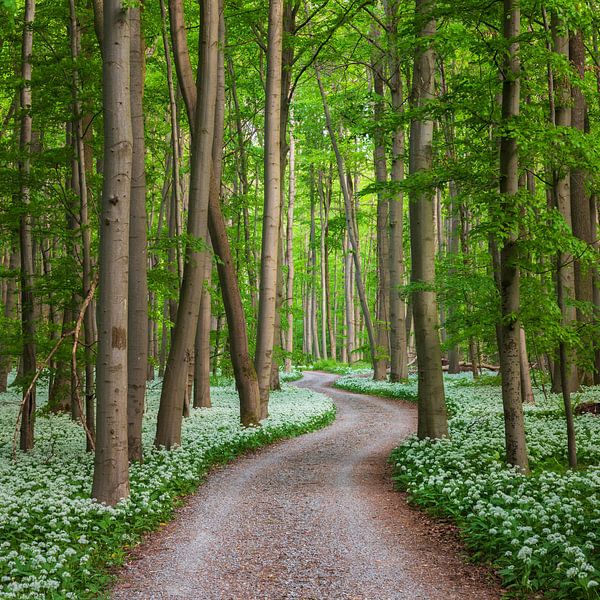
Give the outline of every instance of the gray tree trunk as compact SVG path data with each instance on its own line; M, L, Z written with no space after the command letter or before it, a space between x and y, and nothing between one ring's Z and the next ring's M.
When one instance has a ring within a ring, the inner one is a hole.
M283 30L283 0L269 0L269 11L267 73L267 82L265 112L264 203L260 279L258 319L255 360L255 366L258 378L261 404L260 418L267 418L275 328L277 284L277 273L281 212L281 176L280 127Z
M293 323L294 325L293 304L294 282L293 234L294 212L296 189L295 152L295 142L292 131L290 135L289 183L289 191L286 230L286 251L285 262L287 266L286 291L286 311L287 329L285 333L285 347L286 355L284 366L286 372L291 372L294 334Z
M336 161L340 185L344 202L345 214L348 236L355 272L355 280L369 341L371 363L375 366L376 354L376 344L375 333L362 276L361 262L358 245L358 234L353 215L352 196L348 184L344 162L336 137L318 66L315 66L315 71L322 101L326 124Z
M374 162L375 178L378 185L377 200L377 283L376 306L376 353L374 367L374 380L385 380L387 375L390 341L389 331L390 271L389 211L390 207L389 193L386 188L387 180L387 168L384 127L385 105L384 90L385 72L383 58L380 51L374 49L371 64L371 69L373 73L375 98L374 109ZM372 26L372 34L377 41L380 37L380 32Z
M32 96L31 87L32 65L33 26L35 15L35 0L26 0L25 4L21 62L21 74L22 84L20 98L21 121L20 125L19 146L21 157L18 164L19 180L19 199L22 206L19 229L20 235L21 281L21 314L23 345L21 361L21 372L23 379L23 393L25 394L36 369L34 284L34 251L32 231L32 217L29 211L30 199L29 179L31 163L32 129L32 115L31 110ZM29 395L23 399L20 434L20 448L24 451L32 450L34 443L34 419L36 403L35 386Z
M103 80L104 148L102 207L100 237L97 378L97 426L92 497L111 506L129 495L127 432L127 326L128 265L129 249L129 224L133 142L130 101L130 13L120 0L105 0L103 12Z
M138 7L130 9L131 42L130 55L131 85L130 90L133 145L130 211L129 244L128 321L128 452L130 461L139 461L143 460L142 437L142 425L146 384L148 356L148 294L147 271L147 233L144 123L143 94L145 71L145 46L141 29L141 9Z
M402 124L393 134L391 168L390 176L393 188L389 201L389 267L390 279L389 283L390 339L390 381L395 382L408 377L408 363L406 329L405 323L406 315L406 303L400 295L400 287L403 283L404 273L403 233L404 217L404 193L397 186L404 178L405 133ZM399 115L403 110L403 93L398 52L398 18L399 0L389 0L384 3L387 17L387 30L390 78L391 104L393 112Z
M448 435L438 324L438 314L435 289L435 251L434 192L430 190L415 191L409 205L411 236L411 283L414 287L411 294L418 365L418 433L420 438L440 438ZM435 57L431 39L437 29L431 12L434 7L433 0L417 0L415 14L418 25L418 39L420 43L415 54L412 96L412 107L424 109L434 96ZM432 157L433 121L431 117L425 116L411 120L409 173L413 175L431 169Z
M518 318L520 303L520 282L518 232L514 226L500 251L500 292L501 296L500 357L507 462L527 472L529 467L521 397L520 358L520 324ZM504 0L504 37L509 46L504 62L503 68L506 75L503 79L502 100L502 119L504 124L510 125L511 121L518 117L520 110L520 66L518 37L520 33L520 13L519 0ZM518 156L517 138L507 132L500 138L500 192L502 196L503 209L508 213L514 210L515 197L519 191Z
M189 205L187 233L191 239L196 240L208 248L208 215L212 162L212 149L215 125L215 111L217 91L219 13L217 0L207 0L201 4L201 47L197 95L198 99L194 118ZM200 306L202 282L206 267L207 250L196 249L189 243L186 248L184 270L178 305L178 313L166 366L159 410L155 445L170 448L181 443L181 427L184 401Z

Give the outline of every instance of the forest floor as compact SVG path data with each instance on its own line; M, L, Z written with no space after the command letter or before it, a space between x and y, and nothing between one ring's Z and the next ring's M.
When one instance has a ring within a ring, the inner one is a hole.
M502 597L502 590L490 570L465 562L466 553L454 528L408 506L405 495L393 491L387 460L392 449L416 428L415 405L334 389L332 384L338 376L309 371L297 385L330 395L337 407L337 420L325 429L248 454L229 465L214 470L196 494L190 497L174 519L132 551L111 594L114 599L194 598L244 600L315 599L380 600L471 599L484 600Z

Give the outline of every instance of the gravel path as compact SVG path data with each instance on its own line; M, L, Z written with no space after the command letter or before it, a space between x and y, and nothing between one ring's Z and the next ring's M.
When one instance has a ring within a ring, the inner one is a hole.
M465 564L455 532L407 506L403 495L393 491L385 462L393 447L416 428L416 410L408 404L346 392L330 387L336 376L308 371L298 385L325 393L335 400L339 414L334 424L320 431L262 449L213 472L172 521L134 550L111 595L115 599L153 599L184 598L204 600L289 599L404 600L483 600L501 598L502 592L486 569Z

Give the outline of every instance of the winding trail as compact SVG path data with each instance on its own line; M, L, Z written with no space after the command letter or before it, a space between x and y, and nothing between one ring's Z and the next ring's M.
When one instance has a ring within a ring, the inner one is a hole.
M297 385L325 393L335 401L338 411L336 422L323 430L279 443L244 456L229 465L215 470L172 521L134 550L111 594L113 599L124 599L277 600L284 599L321 600L337 599L354 600L484 600L501 598L502 591L485 568L465 564L456 534L449 526L437 523L407 505L403 495L393 491L386 460L393 447L416 428L416 410L410 404L346 392L330 387L337 376L309 371Z

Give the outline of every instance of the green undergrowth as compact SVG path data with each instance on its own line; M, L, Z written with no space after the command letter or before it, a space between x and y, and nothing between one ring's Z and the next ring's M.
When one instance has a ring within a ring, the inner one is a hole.
M334 386L338 388L353 392L415 402L417 399L417 383L416 378L410 378L404 382L394 383L387 381L376 381L371 378L365 377L359 377L355 375L345 375L335 381Z
M584 414L575 418L580 468L574 471L567 469L565 420L560 396L536 394L536 404L524 407L531 474L526 476L506 465L501 391L498 386L465 387L455 380L446 379L446 395L452 416L449 422L450 439L434 441L410 438L394 451L391 458L396 486L408 492L411 502L433 513L455 521L474 558L492 565L500 575L504 586L517 596L542 593L546 599L599 599L600 573L600 417ZM589 388L579 395L577 401L588 401L600 398L600 388Z
M310 367L311 370L321 371L333 374L343 375L350 374L372 374L372 366L368 363L364 361L359 361L349 364L340 362L330 359L321 359L314 362Z
M139 542L144 533L155 529L168 520L183 497L197 489L211 467L231 460L243 453L273 442L319 429L331 423L335 417L335 405L326 397L308 390L287 386L271 395L270 416L259 428L242 428L239 424L239 402L234 387L213 388L211 392L213 408L197 409L184 421L181 447L171 451L152 449L160 389L158 385L149 390L144 426L145 462L130 467L131 497L112 509L89 499L94 458L85 452L85 442L80 427L64 414L38 418L36 425L36 448L13 463L11 457L11 440L18 403L15 394L0 394L0 598L81 599L101 597L111 579L110 573L123 562L129 548Z

